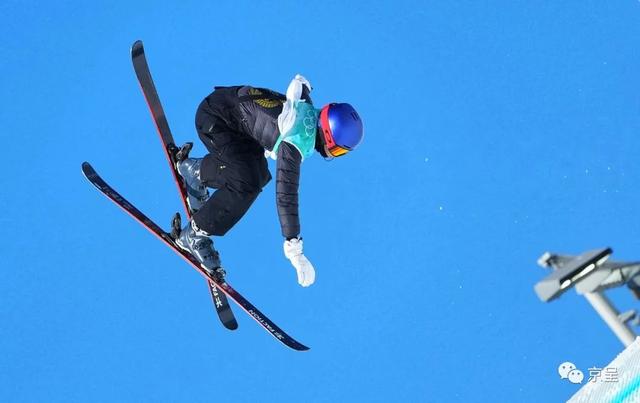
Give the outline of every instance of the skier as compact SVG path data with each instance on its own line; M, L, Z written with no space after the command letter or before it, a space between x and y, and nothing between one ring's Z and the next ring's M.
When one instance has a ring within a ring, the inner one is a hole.
M222 236L241 219L263 188L272 178L267 165L267 156L277 160L276 185L277 206L284 243L284 253L296 270L299 284L305 288L315 281L315 268L304 255L298 215L298 190L301 162L316 151L327 159L344 155L356 148L363 138L363 127L361 119L353 107L346 103L332 103L316 110L309 95L312 88L308 80L297 74L289 85L285 95L268 89L246 86L218 87L202 101L197 110L195 120L197 133L209 152L204 158L185 158L177 163L177 169L187 185L189 207L194 214L176 240L178 246L194 255L211 274L218 273L224 274L218 254L209 236ZM216 189L210 197L207 188Z

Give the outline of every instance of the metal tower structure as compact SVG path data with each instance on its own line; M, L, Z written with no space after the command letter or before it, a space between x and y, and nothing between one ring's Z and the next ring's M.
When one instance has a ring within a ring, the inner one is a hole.
M636 310L630 310L620 314L605 294L605 290L626 285L637 299L640 299L640 262L621 262L608 260L613 252L611 248L603 248L585 252L577 256L563 255L547 252L538 259L538 264L543 267L553 269L552 273L535 285L534 289L539 298L544 302L549 302L559 297L570 289L574 287L579 295L583 295L614 333L626 347L633 343L637 336L629 325L640 326L640 318Z

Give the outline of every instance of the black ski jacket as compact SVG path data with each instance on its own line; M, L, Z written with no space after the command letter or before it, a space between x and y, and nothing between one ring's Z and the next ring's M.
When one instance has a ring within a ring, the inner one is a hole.
M230 127L251 137L265 149L271 151L280 135L277 123L277 119L282 111L286 97L282 94L268 89L246 86L216 87L216 100L225 99L223 106L220 102L212 103L210 112L224 119ZM298 195L300 172L302 157L299 151L289 143L282 142L278 148L277 157L276 186L276 200L282 235L288 239L299 236L300 231ZM301 98L308 102L312 103L308 90L304 86Z

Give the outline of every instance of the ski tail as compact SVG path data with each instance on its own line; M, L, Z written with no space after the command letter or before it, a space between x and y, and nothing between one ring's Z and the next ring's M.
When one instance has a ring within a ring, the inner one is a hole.
M219 318L222 323L224 327L230 330L235 330L239 327L236 319L228 303L226 295L224 292L221 293L216 285L213 281L210 280L208 281L210 293L213 303L216 308Z

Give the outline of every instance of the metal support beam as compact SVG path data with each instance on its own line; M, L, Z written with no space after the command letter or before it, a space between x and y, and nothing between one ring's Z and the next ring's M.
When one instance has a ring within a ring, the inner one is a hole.
M583 294L585 297L623 344L626 347L633 343L636 337L635 333L623 322L619 319L619 314L605 295L601 292L597 291Z

